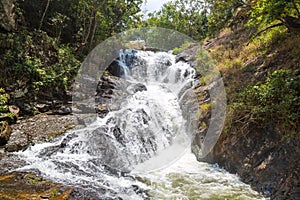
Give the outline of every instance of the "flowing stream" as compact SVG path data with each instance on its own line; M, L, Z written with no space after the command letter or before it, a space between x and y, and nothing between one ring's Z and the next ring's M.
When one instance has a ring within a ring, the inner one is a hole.
M28 163L20 170L38 170L45 177L51 180L82 189L94 194L99 199L126 199L130 200L141 199L264 199L261 195L254 191L247 185L241 182L238 177L227 172L214 165L198 162L190 152L190 146L193 134L189 132L188 123L182 112L180 101L187 91L191 90L194 84L195 70L186 63L182 62L175 63L175 55L163 52L158 53L130 50L120 52L119 64L122 68L124 78L127 85L121 94L122 98L112 98L111 103L116 104L118 108L111 111L104 117L98 117L86 127L70 131L63 136L56 138L52 142L33 145L25 151L17 154Z

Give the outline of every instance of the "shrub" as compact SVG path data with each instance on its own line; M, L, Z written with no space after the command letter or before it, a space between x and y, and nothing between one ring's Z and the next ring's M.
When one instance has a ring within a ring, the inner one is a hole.
M300 122L300 70L277 70L270 75L265 83L253 86L249 86L239 95L238 102L232 105L236 116L239 123L244 123L248 122L253 123L260 127L263 127L270 123L286 134L290 134L292 132L297 132L298 126Z
M182 52L191 45L194 44L190 42L186 42L184 43L183 43L181 47L177 47L173 49L172 53L175 55L176 55Z
M31 95L26 98L31 98L38 96L39 92L51 94L54 92L58 91L62 92L67 90L76 74L80 66L80 63L69 46L65 45L61 45L54 39L50 37L44 32L39 31L31 32L25 30L18 33L0 34L0 40L4 41L8 44L6 49L0 53L0 55L4 57L4 62L0 63L2 70L0 73L0 85L6 87L10 87L13 91L17 90L26 91Z
M1 122L4 127L5 122L7 122L11 123L16 121L16 116L12 113L9 111L8 104L9 98L9 94L7 94L3 88L0 88L0 116L3 116L4 118L0 120L6 120Z

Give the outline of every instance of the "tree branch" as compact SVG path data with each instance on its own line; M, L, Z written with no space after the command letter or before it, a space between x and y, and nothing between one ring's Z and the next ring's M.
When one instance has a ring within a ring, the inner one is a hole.
M42 16L38 30L40 30L42 27L45 16L49 7L50 1L52 0L48 0L44 11Z
M285 26L284 25L281 21L280 23L275 24L267 27L260 31L250 38L249 43L248 41L247 46L249 45L252 40L264 32L270 29L281 26Z

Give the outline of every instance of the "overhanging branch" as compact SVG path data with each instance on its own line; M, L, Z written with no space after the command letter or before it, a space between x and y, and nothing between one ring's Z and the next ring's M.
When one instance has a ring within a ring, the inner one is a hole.
M270 29L281 26L284 26L284 24L280 22L280 23L275 24L267 27L260 31L250 38L249 43L248 41L247 46L249 45L252 40L264 32Z

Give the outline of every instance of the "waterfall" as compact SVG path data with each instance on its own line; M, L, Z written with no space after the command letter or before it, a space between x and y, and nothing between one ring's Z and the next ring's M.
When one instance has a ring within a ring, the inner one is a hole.
M149 174L156 170L165 168L179 159L189 151L192 135L187 127L188 123L182 112L181 105L181 98L193 87L195 74L195 70L188 64L184 62L175 63L175 56L165 52L151 52L131 50L120 51L118 62L123 71L122 75L126 83L125 91L120 94L127 94L117 100L112 99L111 103L118 104L118 109L112 110L103 117L97 119L86 127L70 131L48 143L38 144L30 147L25 151L17 154L29 164L20 170L34 169L40 171L42 175L49 179L86 190L92 193L100 199L143 199L148 195L146 191L152 189L141 181L135 180L137 176L141 178L144 174Z

